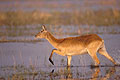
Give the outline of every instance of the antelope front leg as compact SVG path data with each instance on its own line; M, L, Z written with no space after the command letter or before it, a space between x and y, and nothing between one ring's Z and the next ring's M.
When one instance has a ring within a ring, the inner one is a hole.
M54 66L54 64L51 58L52 58L53 53L56 53L60 55L65 56L65 54L63 54L60 50L54 49L53 49L49 58L49 60Z
M68 67L72 64L71 63L72 56L67 56L67 65Z

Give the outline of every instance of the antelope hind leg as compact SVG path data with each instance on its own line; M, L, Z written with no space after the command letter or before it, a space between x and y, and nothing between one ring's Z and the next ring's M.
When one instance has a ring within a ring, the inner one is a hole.
M99 53L104 56L114 64L117 65L117 64L113 58L109 55L104 47L100 49L99 48L98 53Z
M100 62L97 56L95 51L91 50L87 50L89 55L90 55L95 62L95 66L97 66L101 63Z

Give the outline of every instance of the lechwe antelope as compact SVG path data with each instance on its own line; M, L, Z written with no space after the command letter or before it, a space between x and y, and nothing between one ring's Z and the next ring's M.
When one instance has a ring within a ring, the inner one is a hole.
M49 58L49 61L54 65L53 61L51 60L53 53L56 53L62 56L67 56L67 65L70 66L72 57L74 55L78 55L88 53L92 58L95 62L95 66L99 66L97 65L101 63L100 62L98 58L96 53L98 52L99 53L103 55L115 64L116 64L116 63L112 57L108 54L105 48L104 42L105 41L98 36L99 35L93 34L86 35L75 37L71 37L60 39L55 38L51 33L47 31L44 25L43 24L42 29L37 35L34 36L37 38L44 38L48 40L51 45L52 43L52 46L56 49L53 49Z

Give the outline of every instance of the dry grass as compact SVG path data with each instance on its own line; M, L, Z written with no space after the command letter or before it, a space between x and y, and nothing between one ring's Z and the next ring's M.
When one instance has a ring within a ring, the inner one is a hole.
M0 12L0 26L6 25L9 26L16 26L32 24L44 24L61 25L81 25L86 24L90 25L103 26L103 25L105 26L116 25L120 25L120 11L116 9L102 10L95 11L88 9L90 10L87 10L83 12L78 11L68 12L46 12L34 11L30 12L24 11L12 11L4 12Z

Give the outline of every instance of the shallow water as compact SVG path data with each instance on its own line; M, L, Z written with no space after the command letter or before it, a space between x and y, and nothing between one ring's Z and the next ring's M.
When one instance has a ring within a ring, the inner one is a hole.
M43 39L42 41L38 42L16 42L4 43L0 43L0 77L4 77L8 78L8 77L12 78L14 73L14 75L23 75L26 70L28 70L28 73L26 73L26 76L24 74L24 78L25 77L29 78L27 76L31 77L36 76L36 77L33 78L42 79L50 79L51 77L54 79L60 79L71 78L78 79L76 78L85 79L90 79L95 78L100 79L104 78L108 76L108 79L111 80L115 78L118 78L118 76L120 77L119 71L120 73L120 67L113 67L114 65L107 59L101 55L98 54L99 59L101 63L101 67L99 68L95 68L91 69L90 65L93 65L94 63L90 56L88 54L75 56L72 57L72 61L71 63L73 67L71 67L70 74L66 67L67 60L66 57L61 56L54 53L53 58L52 58L54 62L55 65L53 65L48 61L51 52L53 48L51 44L46 40ZM105 41L106 48L109 54L115 59L118 64L120 64L120 42L119 44L120 38L120 34L103 34L98 36L102 37ZM36 75L35 75L32 73L30 72L36 72ZM50 72L54 69L53 73ZM97 75L97 77L92 76L94 75ZM35 69L32 69L33 67ZM42 77L37 77L40 76ZM20 72L19 70L20 68ZM32 68L31 67L32 65Z

